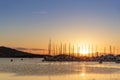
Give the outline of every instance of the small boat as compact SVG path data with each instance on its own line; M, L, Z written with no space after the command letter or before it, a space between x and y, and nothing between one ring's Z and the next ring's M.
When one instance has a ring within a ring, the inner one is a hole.
M116 56L116 61L114 62L119 63L120 63L120 56Z
M100 59L99 64L102 64L104 62L101 60Z
M23 61L22 57L21 60L22 61Z
M11 59L11 62L13 62L13 59Z

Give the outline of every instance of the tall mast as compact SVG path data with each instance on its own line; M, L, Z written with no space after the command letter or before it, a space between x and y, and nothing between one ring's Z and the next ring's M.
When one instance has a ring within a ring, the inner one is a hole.
M69 55L70 57L71 49L70 51L71 47L70 42L69 44Z
M51 55L51 39L49 39L48 50L48 54Z
M110 44L110 55L112 52L111 48L112 49Z
M61 42L60 47L60 54L62 54L62 53L63 49L62 51L63 47Z
M92 46L92 57L94 57L93 47L93 43Z
M66 43L64 46L64 51L66 55Z
M119 49L117 49L117 56L119 53Z
M87 56L91 57L91 50L90 46L91 48L90 44L88 45L89 55Z
M104 56L106 53L106 47L104 47Z
M115 49L117 48L113 47L113 54L116 54L116 50Z
M58 51L57 48L58 50L57 46L57 44L55 48L56 48L55 54L56 52L56 56L58 53Z
M74 44L73 46L73 51L72 49L73 55L74 57Z
M96 52L95 50L96 54L95 57L98 57L98 48L96 44Z
M55 56L55 50L56 52L55 44L53 44L53 56Z
M66 54L66 44L64 44L63 47L63 54Z
M80 55L79 50L80 50L78 44L77 45L77 57L79 57L79 53Z

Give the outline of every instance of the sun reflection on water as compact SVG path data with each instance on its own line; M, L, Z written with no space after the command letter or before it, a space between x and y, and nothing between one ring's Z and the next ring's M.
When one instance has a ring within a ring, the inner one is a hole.
M86 74L85 73L81 73L81 75L83 78Z
M86 68L84 63L83 62L81 70L81 74L79 74L83 77L87 76L86 75Z

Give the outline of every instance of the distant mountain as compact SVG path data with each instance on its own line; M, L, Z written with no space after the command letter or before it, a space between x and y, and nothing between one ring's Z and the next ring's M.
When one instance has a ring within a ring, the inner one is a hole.
M39 58L44 57L47 55L45 55L34 54L30 53L21 51L14 49L8 47L0 46L0 58L9 58L10 57L17 58L21 57L26 58L38 58L41 57Z

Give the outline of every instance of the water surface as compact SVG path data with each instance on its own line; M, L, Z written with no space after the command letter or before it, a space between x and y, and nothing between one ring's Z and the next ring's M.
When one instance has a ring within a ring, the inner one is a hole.
M0 58L0 80L120 80L120 64L112 63L113 62L108 62L101 64L100 64L97 62L42 62L40 58L23 58L23 60L20 59L22 58ZM12 59L13 59L13 62L9 61Z

